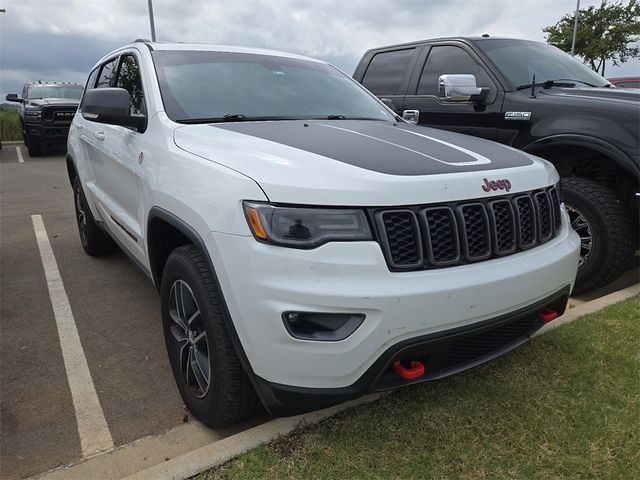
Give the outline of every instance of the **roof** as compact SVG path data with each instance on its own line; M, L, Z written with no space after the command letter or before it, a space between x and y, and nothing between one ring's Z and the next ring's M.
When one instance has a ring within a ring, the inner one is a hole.
M221 52L238 53L273 56L280 57L291 58L310 61L320 63L327 63L317 59L291 53L266 49L245 47L241 46L218 45L195 43L183 43L181 42L175 43L142 42L150 46L155 51L204 51Z
M401 47L405 46L407 47L416 46L431 42L454 41L461 41L470 43L491 40L503 40L514 41L529 42L542 43L531 40L506 37L480 36L459 36L455 37L446 37L432 38L397 44L393 44L370 49L369 51L376 50L381 50L389 48Z
M40 81L34 81L28 82L28 85L49 85L47 86L56 85L64 85L79 86L81 87L84 86L74 82L70 82L48 81L42 81L38 80Z

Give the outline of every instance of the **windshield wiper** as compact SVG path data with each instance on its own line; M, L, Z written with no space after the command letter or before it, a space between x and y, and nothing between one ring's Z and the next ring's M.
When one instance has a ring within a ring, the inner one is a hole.
M516 90L521 90L530 88L536 86L541 86L546 89L553 87L575 87L575 83L564 82L560 82L553 80L549 80L539 83L532 83L520 85L516 87Z

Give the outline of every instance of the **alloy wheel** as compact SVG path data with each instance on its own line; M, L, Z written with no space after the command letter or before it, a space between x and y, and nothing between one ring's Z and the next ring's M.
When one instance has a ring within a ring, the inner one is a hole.
M579 262L578 266L581 267L587 262L593 249L593 242L592 229L589 223L581 212L572 206L566 205L566 209L569 216L572 227L580 237L581 243Z
M186 385L195 397L202 398L207 395L210 385L210 365L208 340L201 313L194 295L190 287L182 280L176 280L171 287L169 307L169 315L172 323L170 327L172 346L176 351L180 367L180 372Z
M75 192L76 216L82 243L86 245L87 239L87 219L86 214L84 208L84 201L82 191L79 185Z

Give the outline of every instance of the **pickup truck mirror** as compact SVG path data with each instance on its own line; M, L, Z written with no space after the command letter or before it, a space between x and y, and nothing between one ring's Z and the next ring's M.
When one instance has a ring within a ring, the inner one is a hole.
M126 89L120 88L99 88L87 90L84 94L82 102L82 114L84 118L90 121L107 124L117 125L139 129L143 128L146 122L146 117L143 115L131 115L130 110L130 94Z
M466 101L480 102L485 99L489 92L489 88L483 87L484 88L477 87L475 75L470 74L447 74L439 76L439 92L438 96L449 101L458 102L468 102Z
M7 94L5 98L6 98L7 101L12 102L23 103L21 102L25 101L16 94Z

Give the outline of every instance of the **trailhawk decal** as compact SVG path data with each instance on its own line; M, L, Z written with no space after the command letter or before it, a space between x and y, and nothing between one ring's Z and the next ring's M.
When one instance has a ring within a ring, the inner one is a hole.
M456 133L402 124L395 126L391 122L377 121L348 120L328 121L298 120L290 121L239 122L210 125L216 129L221 129L255 137L309 152L361 168L385 174L408 176L442 174L491 170L532 165L532 160L526 155L495 143ZM269 146L265 145L261 150L268 151Z

